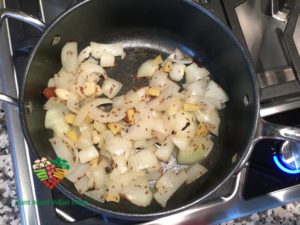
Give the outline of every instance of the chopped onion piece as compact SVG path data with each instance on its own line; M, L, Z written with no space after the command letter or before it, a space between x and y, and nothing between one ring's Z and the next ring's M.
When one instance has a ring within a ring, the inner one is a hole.
M205 92L205 97L210 97L218 99L221 103L224 103L228 101L229 99L228 95L226 93L221 86L214 81L213 80L209 80L211 81L209 82Z
M80 109L78 112L74 122L74 125L78 126L81 125L91 109L96 107L100 105L107 104L113 103L112 102L112 101L106 98L98 98L86 104L82 107Z
M175 136L185 137L189 139L191 139L194 137L196 130L196 123L194 115L191 113L183 111L180 111L175 114L174 125Z
M155 144L156 143L155 139L140 139L142 140L138 140L133 143L133 148L138 149L144 149Z
M145 172L143 171L128 171L124 173L119 175L118 179L117 177L117 182L122 185L125 186L132 180L137 178L139 177L143 177L145 176Z
M167 85L164 90L163 90L161 95L165 96L166 97L170 97L174 95L178 94L179 90L180 90L180 86L174 82L170 80L169 81Z
M77 43L75 42L70 42L66 44L65 45L62 49L61 54L61 59L63 70L68 73L75 73L78 67L78 56Z
M110 177L110 181L108 184L108 190L109 194L115 196L115 195L119 195L122 191L123 188L131 181L141 176L145 176L145 172L143 171L128 171L122 174L119 172L118 168L115 168L110 174L109 179Z
M187 83L193 82L201 79L207 77L210 73L207 69L203 67L199 67L196 63L192 63L192 64L188 66L185 68L186 80Z
M86 192L89 188L89 178L86 176L81 177L78 181L77 180L74 184L75 187L80 194L82 194Z
M60 108L56 108L54 109L49 110L46 112L45 123L45 127L53 130L56 136L61 137L63 136L70 131L70 126L66 123L64 119L64 115Z
M120 200L120 196L119 194L121 190L121 186L118 184L114 182L112 182L108 184L108 188L107 188L108 190L105 196L105 200L108 202L117 202L117 204Z
M117 109L121 109L124 105L125 101L125 96L123 95L119 96L117 96L113 98L113 104L112 102L113 107Z
M146 176L149 181L157 181L163 174L163 170L161 164L162 163L158 163L155 167L153 167L145 169L146 173Z
M51 98L47 100L47 101L43 107L45 110L49 110L56 109L59 107L65 107L61 102L59 99L52 97ZM67 110L64 111L67 112Z
M171 98L172 100L170 105L168 109L167 108L167 112L168 116L172 116L176 114L180 109L182 107L183 103L178 97L175 96Z
M150 205L152 198L152 193L149 188L149 184L147 179L144 177L137 177L136 179L132 180L126 185L122 191L122 195L124 195L127 200L138 206L142 206L145 207L149 205Z
M165 142L166 143L162 143L155 152L155 156L160 160L164 162L167 162L169 159L173 151L174 147L174 145L171 139L172 138L168 138Z
M186 172L187 176L188 176L186 182L188 184L194 181L205 174L208 171L207 168L206 168L198 163L196 163L192 165Z
M100 65L103 67L110 67L114 66L115 62L115 58L113 54L108 52L103 52L100 60Z
M116 96L121 89L123 85L123 84L111 78L108 78L104 80L102 87L103 94L110 98L112 98Z
M152 77L149 83L149 86L155 88L159 88L161 90L163 89L169 84L170 80L168 78L168 74L159 70L155 72Z
M151 130L148 125L144 122L142 122L133 125L129 127L127 132L121 132L122 135L125 139L130 140L136 141L138 140L151 138Z
M128 170L127 164L127 160L126 160L124 155L120 156L112 156L114 162L117 166L117 168L120 172L121 174L127 172Z
M224 108L225 107L224 103L221 103L221 101L219 99L211 97L200 97L199 100L199 104L200 104L204 105L203 104L208 106L207 110L208 109L213 109L208 107L211 105L213 105L215 108L219 110Z
M105 140L105 144L104 148L108 151L113 155L118 156L124 155L127 152L132 148L132 142L125 139L119 136L115 136Z
M63 141L60 137L54 137L50 139L49 140L49 141L54 150L58 157L61 157L59 158L67 160L71 167L74 163L73 162L73 156L72 151L70 146L65 143L67 142Z
M140 102L140 99L136 92L132 90L130 90L130 91L126 93L125 98L124 107L126 110L132 108Z
M157 111L163 111L167 110L170 106L172 102L172 99L167 97L166 98L163 94L159 96L150 101L149 100L148 107L149 107L156 110Z
M85 79L84 82L87 80L91 81L95 81L98 82L100 78L100 76L103 76L105 79L107 76L105 70L99 65L92 63L88 61L86 61L80 65L79 72L83 77Z
M89 167L86 172L85 174L89 179L89 189L92 189L90 188L94 189L95 187L95 178L92 172L92 167Z
M90 146L89 148L81 150L78 155L79 157L79 159L81 163L85 163L99 156L99 154L95 147L94 146Z
M88 133L84 133L82 134L81 134L78 140L75 145L76 145L77 148L81 149L85 149L91 147L93 144L92 140L89 134Z
M147 100L145 99L149 98L147 95L147 93L148 87L144 87L139 89L136 91L137 96L138 96L140 101Z
M157 182L156 185L157 191L154 195L154 199L163 207L165 207L167 202L169 199L181 185L185 182L187 178L187 174L183 171L176 173L172 170L168 170Z
M184 64L189 64L193 62L191 58L186 56L187 55L184 55L182 51L177 48L176 48L172 54L167 58L172 61L172 62Z
M71 86L75 79L73 74L65 72L62 68L58 73L59 74L55 74L53 80L54 78L55 87L59 88L63 88L64 89L69 90L70 86Z
M136 171L141 170L155 166L158 164L158 161L155 155L152 151L146 150L142 150L137 153L133 155L129 156L128 163L128 167L132 170Z
M206 126L209 131L210 132L215 135L218 136L219 127L220 123L220 118L216 109L212 108L213 109L209 108L211 109L195 111L194 113L196 117L199 122L203 122Z
M153 130L151 131L156 131L161 133L165 133L167 130L163 121L161 118L155 118L151 120L151 127L149 127Z
M75 113L77 113L79 109L80 98L79 97L76 93L72 92L70 92L68 96L67 102L66 105L69 110Z
M200 161L204 159L208 156L212 149L214 144L209 138L205 137L201 137L197 136L198 137L195 137L190 146L187 150L178 151L177 158L177 162L181 164L193 164Z
M184 92L186 97L185 102L185 103L194 104L199 104L202 97L199 95L192 94L191 91L186 91Z
M79 64L81 63L90 57L91 51L92 50L90 46L88 46L82 50L79 54L78 58L78 62Z
M191 94L200 96L204 96L205 92L206 92L206 88L208 84L208 79L200 79L202 80L193 81L195 82L185 84L184 87L187 89L185 90L189 90Z
M83 90L84 95L89 96L91 96L95 94L96 88L96 83L92 81L88 81L84 83Z
M105 132L107 129L106 125L100 122L96 121L94 121L92 125L94 129L96 129L100 134L104 134L102 133Z
M124 46L120 43L110 44L102 44L94 42L91 42L90 44L91 50L92 48L91 52L92 56L99 59L101 58L103 54L107 52L113 55L114 56L120 56L123 58L125 57L125 53L123 47Z
M169 74L171 79L175 81L179 81L183 79L185 68L186 66L183 64L178 63L174 63L172 67L172 69Z
M95 107L90 110L89 116L96 121L103 123L110 123L117 122L121 120L125 117L126 113L127 112L123 109L113 109L109 112L106 112L102 110Z
M92 168L92 172L94 176L95 180L95 187L96 189L100 189L104 187L108 180L108 176L105 170L105 167L100 165L97 166Z
M80 177L83 177L89 167L89 165L87 164L82 164L78 162L79 163L77 163L72 167L71 168L69 171L69 172L66 177L69 180L74 183L74 182L78 181Z
M54 78L50 78L48 82L47 88L48 87L55 87L55 82Z
M142 63L137 72L137 77L151 77L159 67L159 65L155 64L151 58L150 60L148 60L143 63Z
M92 57L89 57L85 62L91 63L94 64L99 65L99 60Z
M112 181L118 181L118 179L119 179L121 174L119 170L117 169L119 168L115 168L110 172L109 177L109 179Z
M84 194L89 197L93 199L102 203L106 202L105 201L105 198L106 188L100 188L102 189L92 190L86 191Z
M171 138L175 146L180 150L184 151L184 150L188 149L191 143L191 139L184 137L176 136L174 136Z
M125 95L118 96L113 99L113 107L120 109L124 109L127 110L132 108L136 105L141 101L141 99L137 94L137 92L131 90Z
M68 99L69 91L65 90L67 89L60 88L56 88L55 91L56 96L60 98L62 100L66 100Z

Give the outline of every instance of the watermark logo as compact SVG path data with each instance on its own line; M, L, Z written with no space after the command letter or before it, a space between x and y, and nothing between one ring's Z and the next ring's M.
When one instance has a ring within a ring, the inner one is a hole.
M70 166L67 161L58 157L55 159L51 161L46 158L43 157L43 158L35 160L33 166L33 171L36 175L39 180L42 181L45 186L52 190L65 176L70 168Z

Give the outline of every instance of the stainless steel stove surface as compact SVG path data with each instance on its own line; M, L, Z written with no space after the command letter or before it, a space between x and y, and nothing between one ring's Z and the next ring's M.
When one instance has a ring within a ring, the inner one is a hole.
M256 70L261 89L261 114L268 121L294 126L300 124L300 86L298 80L300 73L299 61L300 39L300 21L298 17L300 10L299 1L288 1L268 0L264 1L254 0L198 0L198 2L214 12L229 26L248 50ZM186 211L153 221L135 223L156 224L182 224L219 223L252 214L256 212L299 200L300 196L300 175L293 175L285 173L277 167L272 159L272 152L281 148L282 142L274 140L264 140L257 144L248 163L248 167L244 169L207 200ZM27 25L15 20L10 20L3 23L0 33L0 43L1 79L3 92L17 98L19 86L22 80L26 62L32 48L40 36L39 32ZM23 199L39 200L46 199L68 199L58 190L51 191L46 188L32 176L31 165L32 159L22 134L17 110L12 106L6 106L5 110L7 117L8 128L11 139L11 149L17 182L18 198ZM92 224L133 224L128 221L122 221L98 214L80 206L53 206L29 205L20 207L22 222L29 225L44 224L55 224L60 225L69 223L85 225ZM0 0L0 8L11 8L24 11L42 19L47 25L62 12L80 2L72 0Z

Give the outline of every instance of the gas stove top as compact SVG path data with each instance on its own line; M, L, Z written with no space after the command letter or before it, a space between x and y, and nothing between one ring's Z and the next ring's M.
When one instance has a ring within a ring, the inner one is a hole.
M214 12L218 16L232 29L251 56L257 75L261 89L261 115L268 121L281 124L295 126L300 124L300 86L299 82L300 70L299 60L300 42L300 5L299 1L292 0L288 1L270 0L263 1L255 0L198 0L197 2ZM262 210L276 207L300 199L300 175L289 174L281 170L274 162L272 158L272 150L280 149L284 142L276 140L263 140L256 145L246 168L232 178L207 200L186 211L153 221L145 222L135 221L139 224L169 224L171 220L173 224L219 223L248 215ZM18 97L19 85L23 78L23 74L30 51L34 46L41 34L30 26L14 20L4 21L0 33L0 73L3 92L14 97ZM68 198L55 189L51 191L47 189L33 177L31 169L32 159L22 133L18 113L14 106L5 105L12 155L19 199L29 199L33 201L46 199L59 200ZM92 212L81 206L21 205L20 210L23 224L33 225L42 224L55 224L60 225L69 223L78 224L130 224L134 222L122 221ZM81 2L73 0L0 0L0 8L11 8L24 11L38 17L43 21L48 24L65 10Z

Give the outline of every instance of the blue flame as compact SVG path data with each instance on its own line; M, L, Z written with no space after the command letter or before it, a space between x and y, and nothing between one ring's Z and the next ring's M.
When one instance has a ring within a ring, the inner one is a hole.
M275 155L274 154L273 159L278 168L282 170L284 172L290 174L298 174L300 173L300 169L296 170L292 170L287 168L283 166L279 160L277 155Z

